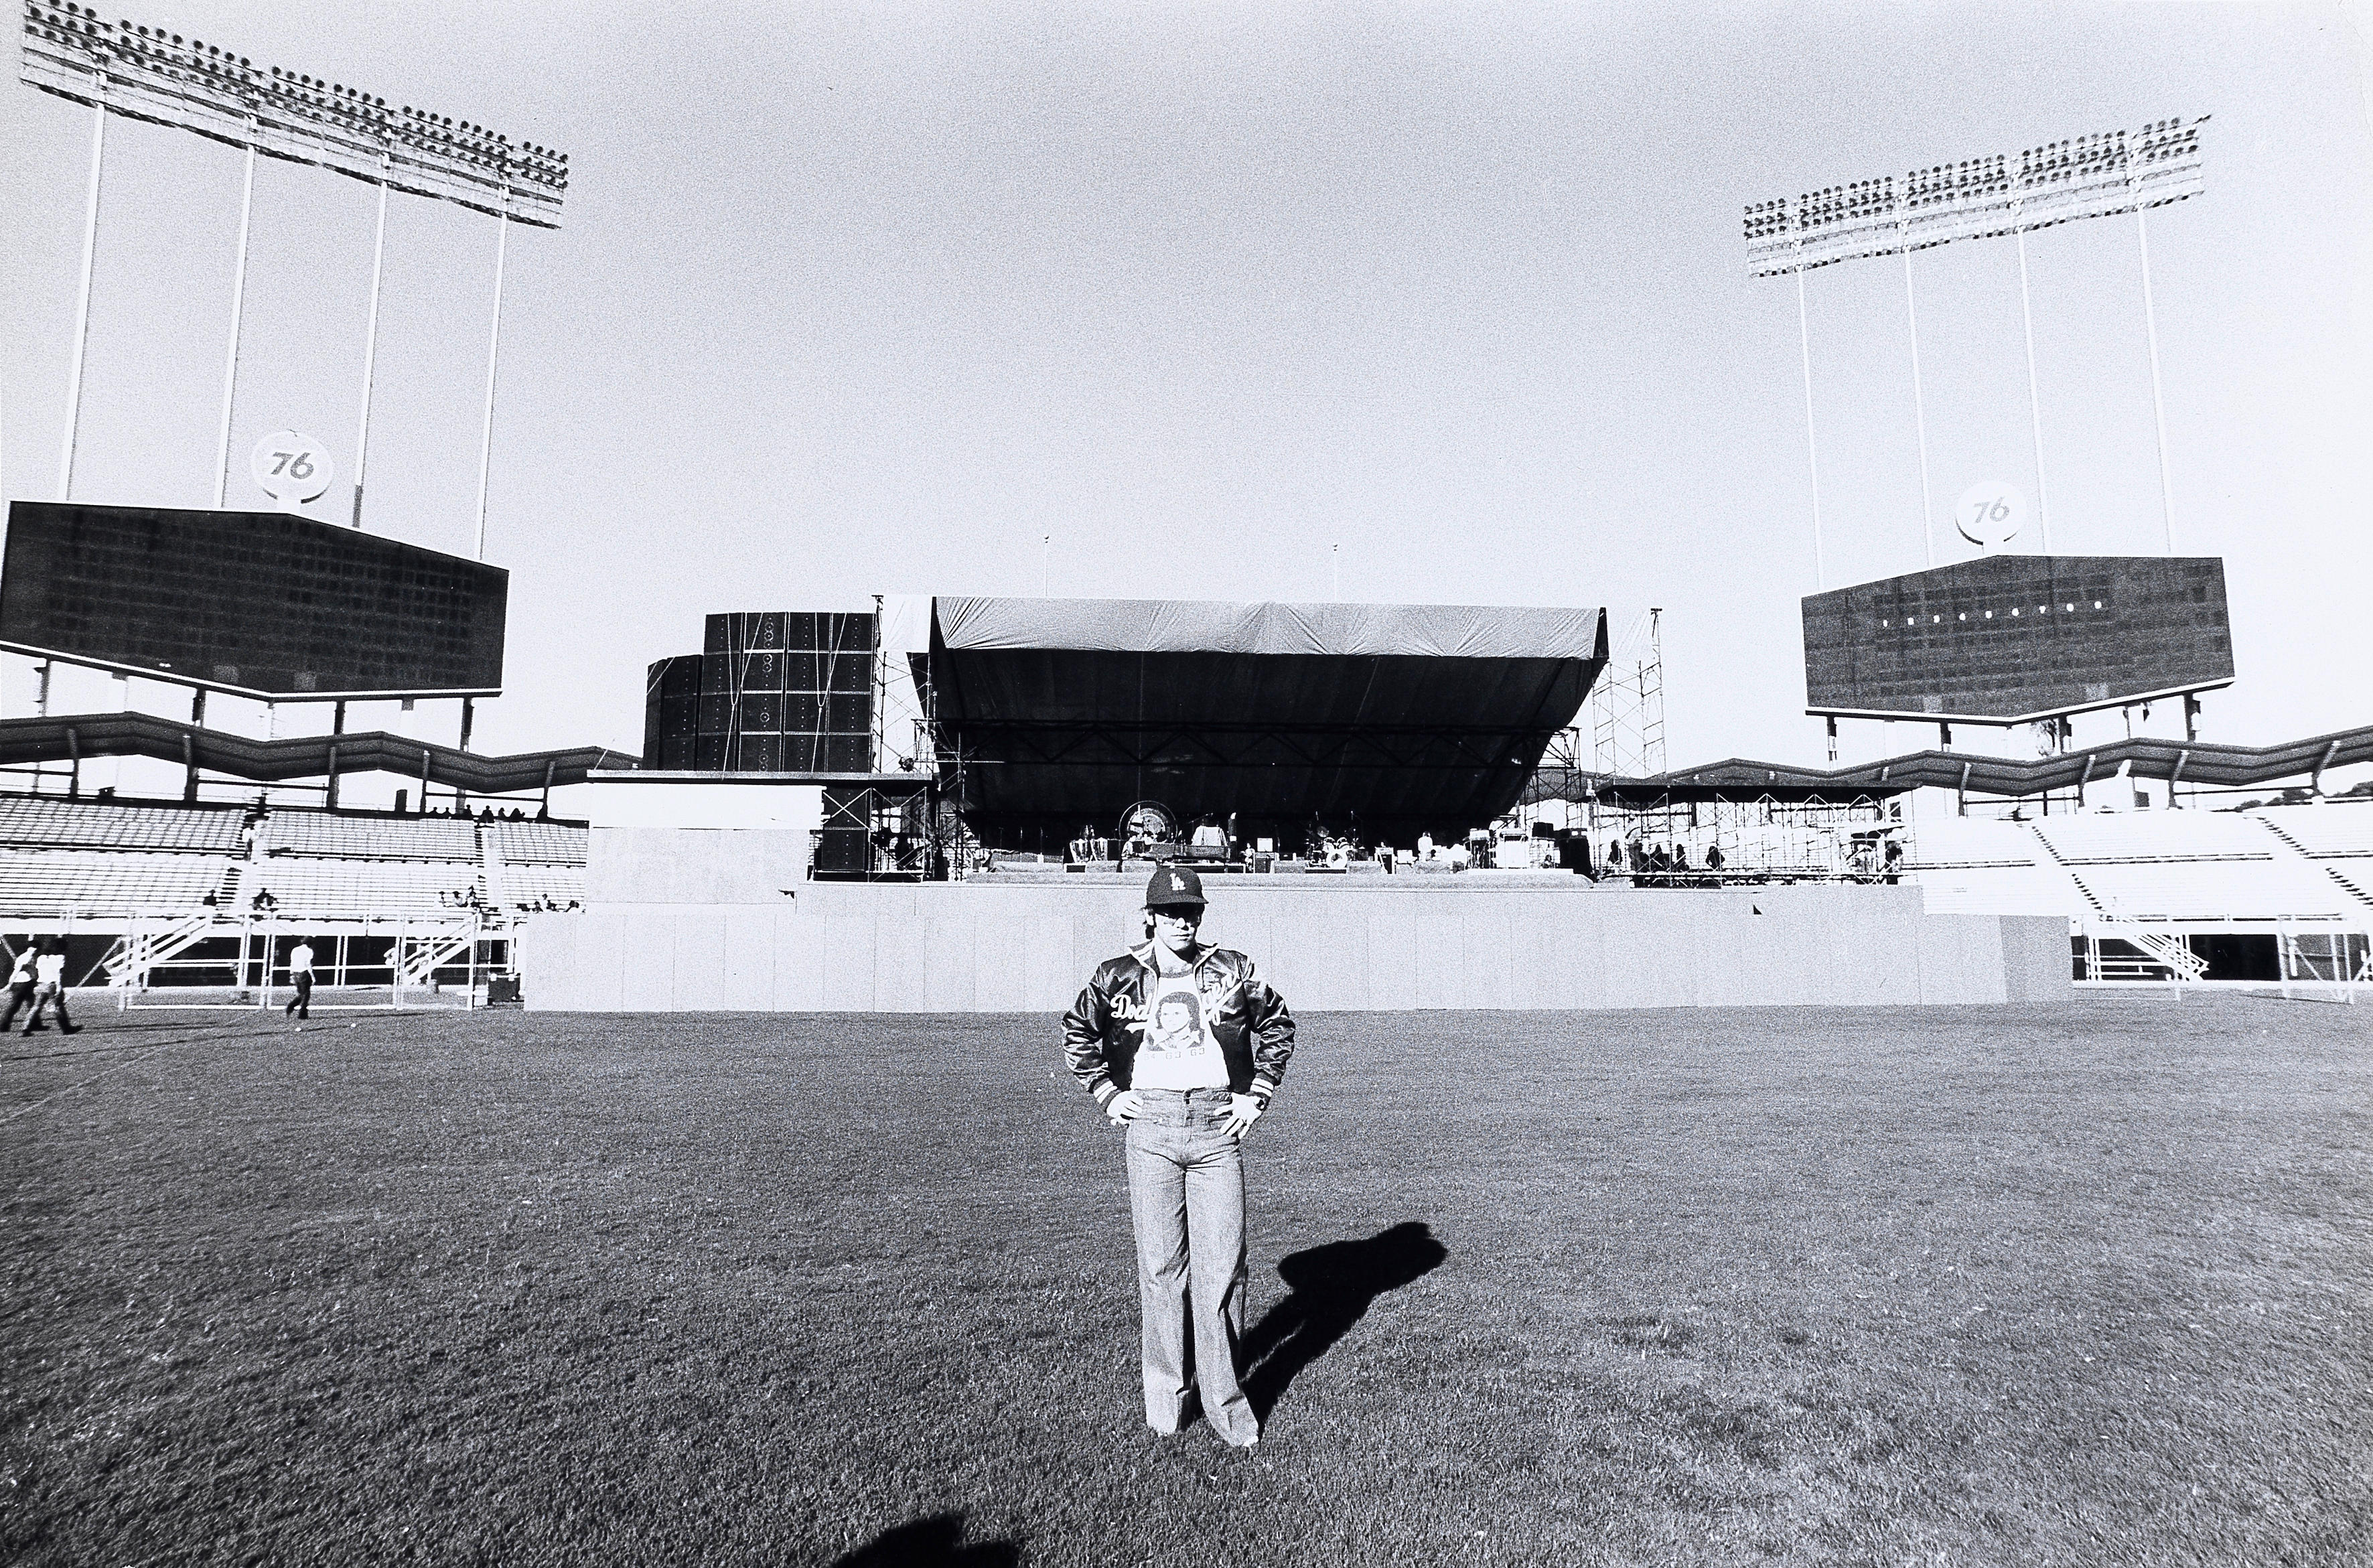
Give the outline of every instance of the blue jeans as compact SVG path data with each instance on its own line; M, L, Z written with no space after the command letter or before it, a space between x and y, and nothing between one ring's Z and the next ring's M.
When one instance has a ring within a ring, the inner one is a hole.
M1246 1288L1243 1171L1238 1141L1224 1129L1230 1091L1219 1088L1186 1091L1140 1090L1142 1113L1126 1128L1126 1156L1141 1295L1143 1386L1148 1423L1159 1433L1174 1433L1183 1424L1198 1387L1204 1415L1222 1440L1241 1447L1257 1439L1258 1422L1239 1384L1239 1343L1244 1334Z

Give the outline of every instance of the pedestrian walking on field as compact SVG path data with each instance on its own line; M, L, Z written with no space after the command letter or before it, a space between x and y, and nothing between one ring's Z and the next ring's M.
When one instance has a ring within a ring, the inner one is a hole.
M0 1011L0 1033L5 1033L12 1026L18 1012L31 1004L37 982L36 963L38 953L38 939L29 936L23 947L17 954L15 964L7 982L7 1000L4 1011Z
M1068 1065L1123 1136L1140 1290L1143 1388L1147 1422L1158 1433L1175 1433L1200 1410L1223 1442L1244 1448L1258 1442L1258 1420L1241 1387L1240 1344L1245 1329L1246 1281L1242 1138L1268 1107L1292 1051L1295 1025L1283 1000L1259 978L1249 957L1198 940L1206 903L1200 879L1191 869L1166 867L1153 872L1144 905L1147 942L1096 967L1062 1024Z
M62 938L51 937L41 940L35 962L36 987L29 1017L24 1034L28 1035L41 1030L41 1017L45 1005L53 1010L61 1033L70 1035L78 1032L78 1026L72 1024L67 1012L64 979L66 960Z
M310 1020L310 1001L314 981L313 966L314 952L307 942L300 940L288 954L287 972L295 989L292 998L284 1009L284 1015L293 1014L300 1020Z

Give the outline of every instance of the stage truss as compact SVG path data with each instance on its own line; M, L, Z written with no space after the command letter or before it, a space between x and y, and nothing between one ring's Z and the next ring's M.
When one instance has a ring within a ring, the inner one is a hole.
M1893 875L1887 845L1900 843L1899 854L1908 854L1910 828L1898 796L1861 795L1791 800L1771 795L1716 799L1632 790L1590 796L1581 802L1594 866L1603 874L1648 875L1652 851L1664 849L1668 862L1656 872L1727 883L1822 880L1886 881ZM1720 865L1714 867L1708 852L1719 850Z

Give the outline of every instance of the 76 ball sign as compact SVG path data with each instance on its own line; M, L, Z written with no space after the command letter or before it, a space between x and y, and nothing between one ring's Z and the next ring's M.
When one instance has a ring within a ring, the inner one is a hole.
M2017 534L2024 520L2025 503L2021 491L2005 482L1988 481L1971 486L1959 497L1955 509L1956 524L1962 536L1990 552L2002 547Z
M320 497L331 486L333 464L326 452L308 436L290 429L267 434L254 448L251 462L251 474L259 487L285 509L292 509Z

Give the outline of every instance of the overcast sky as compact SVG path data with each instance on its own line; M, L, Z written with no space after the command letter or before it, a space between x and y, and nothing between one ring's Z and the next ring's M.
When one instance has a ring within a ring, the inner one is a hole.
M146 1L127 17L571 154L564 228L512 231L487 557L513 572L508 694L479 712L480 750L640 742L643 666L697 646L708 611L862 604L871 592L1037 593L1042 579L1067 595L1320 600L1371 601L1607 606L1618 629L1662 606L1674 766L1735 754L1816 762L1822 726L1804 714L1797 598L1816 589L1794 287L1745 275L1744 204L2165 117L2207 114L2207 195L2153 216L2150 236L2180 551L2226 557L2240 682L2208 703L2207 735L2258 743L2369 721L2367 512L2373 487L2373 154L2359 28L2339 6L829 5L767 7ZM238 206L240 155L186 133L111 123L76 500L209 505ZM2122 217L2041 232L2029 244L2053 549L2114 555L2164 547L2134 222ZM469 554L496 227L478 214L397 196L390 218L367 525L422 545ZM352 472L374 193L358 181L267 159L259 170L231 497L251 502L247 448L284 425L312 433ZM1808 308L1829 587L1923 565L1902 265L1891 259L1813 274ZM15 84L0 95L1 486L14 497L54 497L92 111ZM1939 560L1969 556L1945 514L1969 485L2001 478L2036 495L2015 249L1993 240L1923 255L1916 272ZM1860 726L1848 757L1914 748L1926 731Z

